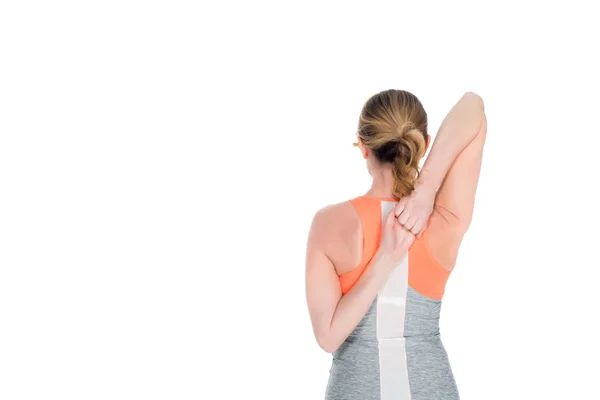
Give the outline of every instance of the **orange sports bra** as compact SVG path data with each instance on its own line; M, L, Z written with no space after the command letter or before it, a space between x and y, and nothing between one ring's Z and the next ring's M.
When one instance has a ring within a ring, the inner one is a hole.
M382 219L381 202L398 202L394 199L362 196L349 200L358 213L362 225L363 235L363 252L360 264L352 270L339 276L341 286L343 294L347 293L358 280L369 265L379 246L382 230ZM428 246L428 229L426 228L420 239L415 239L408 252L408 284L414 289L426 297L441 300L443 296L447 280L450 272L437 263L434 259Z

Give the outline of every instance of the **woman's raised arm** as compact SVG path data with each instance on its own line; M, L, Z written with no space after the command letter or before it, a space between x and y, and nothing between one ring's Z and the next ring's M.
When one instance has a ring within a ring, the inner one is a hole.
M442 123L437 135L430 153L422 169L415 189L435 194L434 211L439 211L453 228L464 234L471 221L482 158L483 148L487 131L487 121L484 110L483 100L473 92L466 92L450 111Z
M395 211L400 223L404 224L416 234L420 236L428 221L429 225L429 241L439 263L447 269L453 268L460 243L471 222L481 166L483 149L487 131L487 120L484 109L484 103L480 96L472 92L466 92L452 108L444 119L436 136L430 153L422 168L412 194L398 203Z

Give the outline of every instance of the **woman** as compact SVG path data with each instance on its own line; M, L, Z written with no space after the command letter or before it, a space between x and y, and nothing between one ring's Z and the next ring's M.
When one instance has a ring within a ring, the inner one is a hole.
M439 321L441 302L448 277L454 267L460 243L471 222L487 126L482 98L471 92L465 93L442 122L429 156L419 173L419 163L430 143L427 127L427 115L420 101L410 92L399 90L386 90L373 96L365 103L359 119L357 143L373 179L372 185L366 194L319 210L314 217L308 238L306 264L306 295L314 333L320 348L334 355L325 396L327 400L407 399L418 400L458 400L459 394L446 352L440 338Z

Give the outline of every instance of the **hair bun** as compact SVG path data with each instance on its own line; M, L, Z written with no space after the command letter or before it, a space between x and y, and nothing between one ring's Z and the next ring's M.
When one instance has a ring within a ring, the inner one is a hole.
M408 120L401 124L403 125L398 126L396 132L398 136L399 140L400 139L407 135L412 129L416 129L415 125L412 121Z
M422 158L421 150L425 145L423 134L412 121L407 121L397 128L396 149L396 158L407 164L414 164L416 159L418 164L418 159Z

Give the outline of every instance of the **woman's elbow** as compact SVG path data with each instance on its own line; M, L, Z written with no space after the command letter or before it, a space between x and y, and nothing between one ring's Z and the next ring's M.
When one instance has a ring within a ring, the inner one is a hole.
M484 112L484 102L481 96L471 91L467 91L463 96L463 98L468 99L474 103L477 107L479 109Z
M330 335L322 335L317 337L317 342L321 349L322 349L326 352L332 354L338 349L340 345L339 343L335 343L329 336Z

